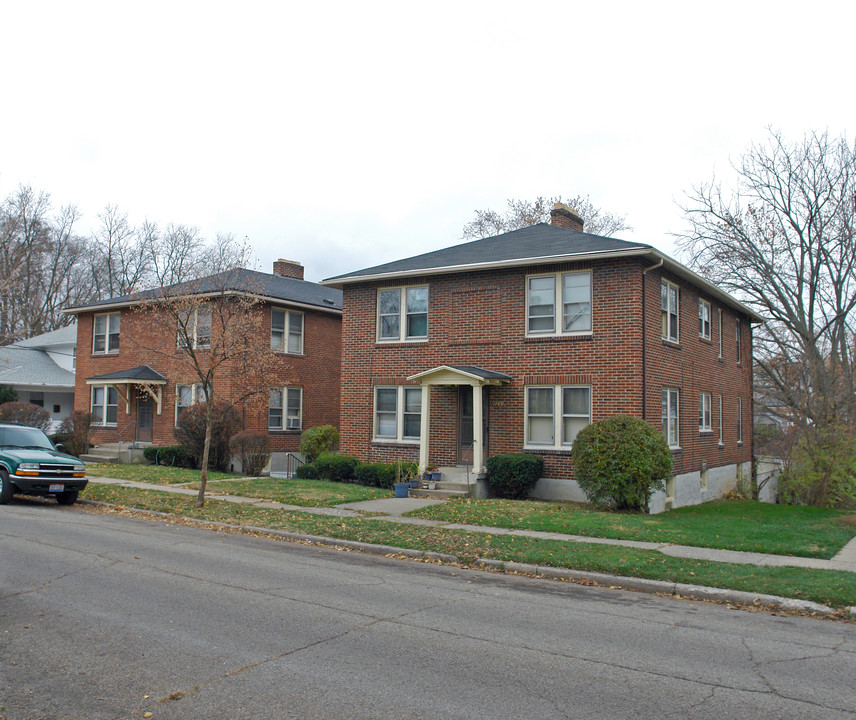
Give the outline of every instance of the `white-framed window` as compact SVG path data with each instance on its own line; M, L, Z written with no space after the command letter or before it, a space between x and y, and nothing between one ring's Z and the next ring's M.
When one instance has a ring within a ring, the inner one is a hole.
M718 395L718 437L719 435L718 444L723 447L723 402L722 395Z
M666 280L661 280L662 338L671 342L679 343L679 317L678 313L679 291L678 286Z
M722 360L722 309L718 307L718 358Z
M557 385L555 386L526 386L525 405L525 443L527 447L566 449L570 447L580 430L591 423L591 386L569 386Z
M735 327L736 347L736 359L737 363L741 363L742 357L742 327L741 322L739 318L737 318Z
M662 389L662 431L670 448L675 448L679 447L679 432L678 428L679 418L679 391L676 389L667 389Z
M176 404L176 421L184 410L192 405L206 401L202 382L192 384L176 384L175 390Z
M193 308L184 309L179 312L178 331L178 347L190 347L194 349L201 349L210 348L211 342L212 310L208 304Z
M712 397L710 393L702 392L699 396L699 432L711 432L712 428L711 409Z
M99 314L94 316L93 338L93 354L106 354L119 352L120 318L120 312L115 313Z
M421 433L421 414L422 392L421 386L417 387L399 386L379 386L375 388L374 401L374 439L385 441L408 442L419 441Z
M115 387L107 385L108 386L92 386L91 391L91 413L93 417L92 424L104 426L115 426L118 422L118 394Z
M428 286L412 286L410 287L388 288L379 289L377 303L378 312L377 323L377 340L386 342L424 340L428 339Z
M737 440L738 444L742 444L743 440L743 435L742 428L743 430L742 419L742 398L738 397L737 400L736 411L737 415L736 418L737 436Z
M548 335L571 335L592 333L592 271L574 271L563 273L531 276L527 277L527 317L526 333L533 336Z
M276 352L282 352L292 354L303 354L304 313L295 311L276 308L271 308L271 332L270 339L271 349Z
M271 388L270 392L268 426L271 430L300 430L302 426L302 395L303 389L299 387L284 387L280 388Z
M704 339L709 340L711 339L711 305L707 300L699 299L699 336Z

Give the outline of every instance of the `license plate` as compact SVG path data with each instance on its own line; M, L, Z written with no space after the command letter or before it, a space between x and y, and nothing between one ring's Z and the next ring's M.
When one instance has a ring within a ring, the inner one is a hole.
M49 492L53 493L56 492L63 492L64 490L64 484L58 483L54 483L56 484L50 484L49 487Z

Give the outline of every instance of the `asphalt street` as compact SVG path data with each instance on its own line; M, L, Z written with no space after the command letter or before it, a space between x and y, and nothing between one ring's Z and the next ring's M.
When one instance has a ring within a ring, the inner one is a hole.
M51 502L17 500L0 509L0 718L174 718L659 718L856 718L856 624L730 609L725 606L394 559L61 507Z

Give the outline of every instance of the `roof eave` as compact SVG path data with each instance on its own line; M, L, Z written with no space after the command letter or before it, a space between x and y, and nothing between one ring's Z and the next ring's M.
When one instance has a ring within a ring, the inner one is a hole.
M194 293L177 296L170 296L166 299L170 301L186 299L206 298L228 296L248 296L258 298L260 302L265 302L270 304L285 305L324 312L336 315L342 315L342 310L338 308L320 305L293 300L235 290L227 290L202 293ZM114 310L146 304L157 304L157 298L143 298L136 300L128 300L121 302L100 304L68 308L64 309L63 313L69 315L75 315L86 312L99 312L107 310Z

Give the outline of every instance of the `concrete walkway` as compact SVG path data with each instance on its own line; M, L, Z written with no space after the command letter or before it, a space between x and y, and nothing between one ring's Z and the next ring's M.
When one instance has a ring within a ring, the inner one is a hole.
M210 499L246 504L256 507L302 512L319 515L345 517L364 517L371 513L373 519L404 524L439 527L492 534L629 547L657 551L673 557L762 566L784 566L856 572L856 537L852 540L831 560L765 554L761 553L714 549L665 543L612 539L528 530L521 530L452 523L415 518L404 517L405 513L446 501L442 500L415 498L391 498L343 504L332 508L299 506L233 495L227 495L208 492L205 496ZM196 496L198 491L177 485L161 485L104 477L89 477L89 483L110 484Z

